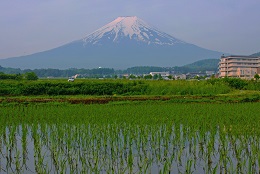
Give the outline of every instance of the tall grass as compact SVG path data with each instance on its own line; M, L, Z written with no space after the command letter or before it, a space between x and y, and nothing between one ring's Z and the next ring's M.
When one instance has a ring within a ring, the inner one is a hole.
M216 82L212 83L207 81L186 81L182 80L170 81L160 81L138 80L76 80L76 82L70 83L65 80L41 80L37 81L1 81L0 86L0 95L5 96L37 95L103 95L167 95L208 95L225 94L231 91L233 89L229 85L221 81Z
M178 80L174 81L151 81L149 84L150 93L148 94L157 95L209 95L224 94L228 93L232 90L229 86L225 84L220 82L213 84L209 83L206 81L191 81L181 80Z

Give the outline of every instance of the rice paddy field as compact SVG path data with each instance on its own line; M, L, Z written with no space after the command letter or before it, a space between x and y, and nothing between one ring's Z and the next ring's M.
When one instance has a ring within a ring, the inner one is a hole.
M0 173L121 173L200 173L259 173L260 165L260 102L232 103L178 103L168 100L166 101L117 101L104 104L72 104L56 102L44 103L9 103L0 105Z

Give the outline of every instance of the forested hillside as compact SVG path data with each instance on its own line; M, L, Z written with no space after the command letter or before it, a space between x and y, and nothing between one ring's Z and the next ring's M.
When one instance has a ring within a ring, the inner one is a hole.
M260 57L260 52L256 53L255 53L250 56Z
M173 67L165 67L145 66L141 66L131 67L124 70L116 70L112 68L105 68L83 69L78 69L74 68L62 70L58 69L36 69L32 70L30 69L26 69L22 70L18 68L7 68L0 66L0 72L2 72L8 74L21 74L29 72L33 72L32 71L36 73L38 77L68 77L73 76L77 74L80 74L85 77L101 77L108 76L112 77L113 75L124 74L147 74L151 72L162 72L179 73L198 72L213 71L217 71L219 59L204 59L206 60L201 60L184 66L178 67L179 66Z

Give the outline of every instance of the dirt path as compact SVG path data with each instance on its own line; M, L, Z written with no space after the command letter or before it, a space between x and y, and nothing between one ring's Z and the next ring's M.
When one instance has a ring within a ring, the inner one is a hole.
M260 96L255 97L249 96L237 96L234 95L230 96L115 96L93 97L94 98L87 97L85 98L81 96L77 99L76 96L63 98L51 97L48 98L44 97L45 98L37 97L27 97L29 98L24 97L24 96L20 98L18 97L8 97L0 99L0 103L38 103L59 102L65 102L73 104L105 104L110 102L123 101L164 101L171 100L172 102L181 103L194 103L192 102L199 103L209 103L207 102L214 103L228 103L249 102L260 102Z

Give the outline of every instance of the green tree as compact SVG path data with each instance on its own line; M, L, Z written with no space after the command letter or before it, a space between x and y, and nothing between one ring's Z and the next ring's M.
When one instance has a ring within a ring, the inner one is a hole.
M154 80L157 80L159 77L158 73L157 75L156 73L153 77Z
M38 78L38 76L33 72L29 72L25 73L25 79L30 80L37 80Z
M129 76L129 79L136 79L136 76L132 74Z
M195 78L194 79L200 80L198 79L201 78L197 75L193 77Z
M255 74L254 77L256 80L257 81L258 81L260 77L259 74Z
M159 80L163 80L162 76L161 75L160 73L158 77Z
M152 75L150 73L149 75L145 75L144 78L145 79L152 79Z
M22 80L23 76L19 73L20 74L16 74L15 77L16 80Z

